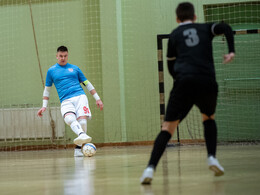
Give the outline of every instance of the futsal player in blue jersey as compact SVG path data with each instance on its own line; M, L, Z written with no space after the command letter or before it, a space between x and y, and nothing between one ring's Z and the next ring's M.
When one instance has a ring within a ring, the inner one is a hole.
M76 145L74 156L84 156L81 150L82 145L89 142L93 139L85 133L87 133L87 119L91 119L91 112L89 106L88 100L86 95L80 84L82 83L88 90L92 94L96 101L96 105L103 111L103 104L100 98L92 84L87 79L82 72L79 67L68 63L68 49L64 46L58 47L56 56L58 61L56 64L49 68L47 73L45 87L43 94L43 103L42 107L37 114L40 118L47 107L51 88L54 82L61 104L61 113L64 118L65 123L70 126L72 130L78 137L73 140Z
M227 40L229 52L224 57L224 63L231 62L235 56L233 31L230 26L224 23L206 23L202 24L194 23L196 18L193 5L187 1L179 4L176 10L177 20L179 26L170 33L168 44L167 59L169 71L174 80L174 85L169 97L165 119L161 131L155 140L154 145L148 165L144 171L140 180L142 184L150 184L152 180L155 169L165 149L168 142L172 136L177 126L186 116L194 104L198 107L202 115L202 119L204 127L204 135L206 144L208 159L208 166L215 174L215 176L220 176L224 174L224 168L221 166L216 157L217 135L217 128L214 116L217 101L218 87L215 76L215 72L212 49L212 41L215 35L219 35L224 34Z

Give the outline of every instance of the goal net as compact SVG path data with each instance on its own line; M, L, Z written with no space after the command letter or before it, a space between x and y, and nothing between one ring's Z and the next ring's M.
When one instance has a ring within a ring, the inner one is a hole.
M34 0L22 0L16 1L12 0L8 1L0 1L0 23L1 25L0 38L1 45L0 54L1 61L0 66L0 122L1 126L0 137L0 150L41 149L63 147L72 141L67 136L73 133L66 131L65 124L60 113L60 104L55 87L53 85L52 89L49 107L42 118L37 117L37 112L42 105L42 97L45 78L48 68L56 63L56 50L58 46L63 45L67 46L71 55L70 60L81 68L83 72L86 72L85 64L88 64L88 73L87 78L93 82L98 89L101 84L100 75L100 51L100 40L97 36L100 29L99 22L99 10L98 1Z
M209 22L217 21L223 21L229 23L235 31L235 37L236 57L234 62L230 64L224 65L221 58L226 51L227 53L227 45L226 47L224 37L218 37L214 42L215 65L217 74L217 78L219 85L219 94L218 107L216 115L219 129L219 141L260 141L260 103L259 99L260 91L260 68L259 64L260 60L260 20L259 16L260 10L260 1L253 1L251 2L245 2L220 4L205 6L204 7L205 20Z

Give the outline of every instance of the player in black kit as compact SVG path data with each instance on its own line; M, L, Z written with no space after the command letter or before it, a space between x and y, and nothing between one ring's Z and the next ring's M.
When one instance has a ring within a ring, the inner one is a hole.
M231 62L235 56L233 31L230 26L224 23L205 23L203 24L195 23L196 17L193 5L187 1L179 4L176 10L177 20L179 25L170 35L167 54L168 66L169 71L174 80L174 86L170 94L165 119L161 131L155 140L154 145L148 165L140 179L141 184L150 184L152 180L155 169L165 149L168 142L172 136L177 126L186 116L194 104L199 108L202 115L202 119L204 127L204 134L208 156L208 164L210 169L215 172L215 176L220 176L224 174L224 168L221 166L216 158L217 134L217 129L214 117L216 106L218 90L218 86L216 82L212 48L212 41L215 35L219 35L224 34L228 44L229 53L224 56L224 63Z

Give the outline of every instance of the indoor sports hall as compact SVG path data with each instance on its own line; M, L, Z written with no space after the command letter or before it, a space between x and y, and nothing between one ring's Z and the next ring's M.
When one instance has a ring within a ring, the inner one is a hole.
M199 110L195 105L178 127L167 147L158 165L151 185L140 185L140 177L149 160L155 138L161 129L173 80L168 72L166 54L169 35L177 26L175 10L181 0L0 0L0 174L0 195L24 194L29 195L61 195L65 194L110 195L125 194L156 195L185 194L252 195L259 194L260 184L260 0L189 0L194 5L198 23L211 22L225 22L231 26L234 34L236 55L234 61L228 64L222 64L223 55L227 53L227 44L224 36L216 36L213 41L213 50L218 91L218 99L215 119L218 127L218 138L217 157L225 169L225 174L218 178L208 169L203 127ZM92 142L96 147L96 154L91 157L74 157L74 140L77 136L64 121L60 111L60 102L56 89L52 87L48 106L42 118L37 116L37 111L41 108L47 70L57 62L56 51L61 44L67 46L69 51L68 63L77 65L94 86L104 104L103 112L97 108L95 100L82 84L88 98L93 119L87 121L87 134L92 137Z

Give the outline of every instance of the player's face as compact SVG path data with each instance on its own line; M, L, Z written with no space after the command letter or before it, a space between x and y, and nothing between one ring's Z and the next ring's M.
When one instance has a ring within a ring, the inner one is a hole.
M62 65L66 65L68 60L68 53L66 50L65 52L59 51L59 53L58 51L56 55L58 62L58 64L64 66Z

